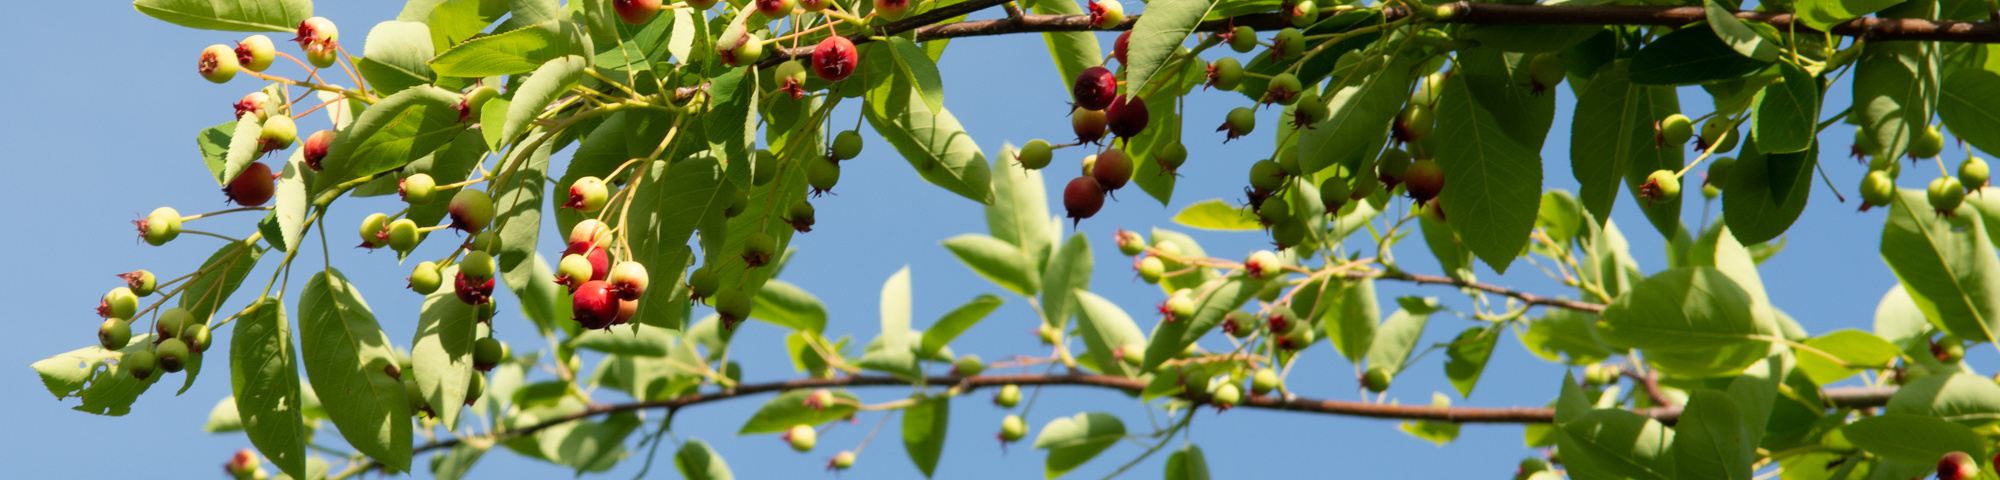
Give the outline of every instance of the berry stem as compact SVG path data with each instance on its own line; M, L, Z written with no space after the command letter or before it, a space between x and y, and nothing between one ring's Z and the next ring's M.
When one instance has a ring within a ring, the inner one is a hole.
M182 217L182 221L186 222L206 217L236 212L247 211L259 211L270 210L274 207L264 206L258 207L242 207L211 212L187 216Z
M243 70L242 73L267 81L317 90L338 93L371 105L378 100L362 92L333 86L299 81L253 71Z

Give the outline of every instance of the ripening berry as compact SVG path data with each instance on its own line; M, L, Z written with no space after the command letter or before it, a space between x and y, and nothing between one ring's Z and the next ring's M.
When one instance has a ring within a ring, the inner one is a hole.
M1107 192L1119 190L1128 183L1132 176L1135 169L1130 157L1121 150L1114 148L1110 148L1099 154L1090 171L1090 176L1098 181Z
M1551 52L1537 55L1532 58L1528 70L1532 93L1539 95L1559 84L1566 77L1566 68L1561 58L1558 54Z
M1656 137L1656 147L1677 147L1686 143L1693 136L1693 125L1690 119L1684 115L1675 113L1655 123Z
M130 323L126 319L113 317L105 319L101 324L98 331L98 337L100 341L100 346L106 350L120 350L130 343L131 335Z
M1250 255L1244 264L1245 275L1253 279L1264 279L1273 277L1282 273L1283 266L1273 251L1261 250Z
M396 252L407 253L413 250L421 240L419 229L415 222L407 218L401 218L390 223L387 230L388 234L388 244Z
M1968 454L1961 451L1954 451L1943 456L1938 462L1936 475L1939 480L1969 480L1979 477L1978 462Z
M827 468L830 470L844 470L852 467L856 458L854 451L842 451L830 459Z
M1238 60L1228 57L1223 57L1214 61L1207 66L1207 81L1204 87L1213 87L1223 90L1235 90L1240 84L1243 78L1243 68Z
M1427 159L1413 161L1405 171L1403 180L1408 194L1419 203L1429 202L1441 192L1445 185L1445 176L1441 168L1435 161ZM1677 194L1678 188L1676 183L1675 189Z
M637 25L645 24L654 18L660 12L662 1L658 0L613 0L614 11L619 18L627 23Z
M1236 107L1227 114L1224 123L1215 131L1226 132L1226 142L1245 136L1253 130L1256 124L1255 111L1247 107Z
M575 209L581 213L592 213L601 210L609 199L609 189L601 178L593 176L585 176L574 181L569 188L569 201L557 208L568 208Z
M891 19L897 19L906 14L910 7L910 0L874 0L873 5L874 13L878 14Z
M1122 4L1116 0L1093 0L1088 7L1090 21L1093 28L1102 29L1111 29L1120 26L1125 20Z
M270 100L269 95L261 91L254 91L246 95L233 105L234 112L234 118L241 120L247 115L254 116L254 119L261 122L267 117L267 107Z
M268 202L275 193L275 179L269 166L260 162L252 162L223 189L228 201L244 207L260 206Z
M1092 217L1102 208L1106 192L1102 184L1094 178L1087 176L1079 176L1068 183L1064 190L1064 204L1067 217L1073 218L1073 226L1079 224L1081 220Z
M477 234L488 227L495 213L491 197L486 192L474 189L462 189L451 199L448 209L452 227L468 234Z
M438 290L442 284L442 278L440 270L435 262L425 261L416 265L407 279L409 288L419 294L428 295Z
M266 69L273 63L276 53L272 40L267 36L259 34L247 37L243 40L238 42L234 50L239 66L247 70L260 72Z
M830 149L830 156L835 160L846 160L856 158L863 149L863 140L860 134L854 130L848 130L840 133L836 136Z
M1640 187L1640 196L1646 198L1648 203L1661 202L1671 203L1677 201L1681 191L1679 179L1673 171L1662 169L1654 172L1649 175L1646 182Z
M755 0L753 3L758 13L764 17L770 19L779 19L789 15L792 13L796 5L794 0Z
M1019 416L1010 414L1003 418L1001 430L998 436L1003 443L1009 443L1020 440L1026 435L1028 428L1024 420Z
M1132 32L1131 30L1125 30L1118 36L1114 42L1113 57L1116 60L1122 65L1128 64L1127 60L1129 51L1129 43Z
M1147 107L1143 99L1135 96L1118 95L1106 109L1107 126L1111 133L1121 139L1129 139L1141 133L1145 130L1150 118Z
M1941 153L1944 146L1944 138L1936 125L1931 125L1923 132L1917 134L1911 139L1908 149L1908 156L1913 159L1934 158Z
M248 449L239 449L225 466L225 471L239 480L252 480L262 474L258 472L260 460L254 452Z
M169 373L179 373L193 358L186 343L178 338L169 338L154 346L154 353L162 370Z
M143 297L151 295L157 289L157 279L150 271L144 270L138 270L118 275L116 276L126 281L127 287L132 293L138 297Z
M581 244L601 249L609 248L614 238L611 227L603 222L592 218L587 218L573 225L566 239L566 244L572 247Z
M1403 143L1415 143L1427 138L1434 129L1435 119L1430 107L1412 104L1400 111L1394 121L1392 132L1396 141Z
M858 52L850 39L834 34L816 45L812 54L812 68L816 75L823 80L830 82L837 82L845 79L854 72L858 64Z
M435 200L436 192L436 183L434 178L425 173L415 173L399 181L399 194L406 203L415 206L428 204Z
M214 83L225 83L233 79L240 67L235 51L229 47L220 44L207 47L202 51L198 60L198 73L204 78Z
M1431 73L1419 81L1416 89L1411 98L1409 103L1433 107L1442 96L1444 83L1447 79L1444 73Z
M1015 159L1023 168L1030 170L1038 170L1047 166L1052 160L1052 147L1046 140L1035 139L1026 143L1016 154Z
M1081 72L1075 80L1072 92L1076 107L1088 110L1103 110L1112 104L1117 94L1117 81L1113 72L1101 66L1093 66Z
M101 298L97 311L98 315L103 318L114 318L131 319L137 312L138 297L129 287L118 287L111 290Z
M322 17L313 17L302 22L297 31L297 35L294 39L306 53L308 62L318 68L329 68L337 61L338 45L338 31L331 21Z
M778 65L773 72L779 91L789 93L793 100L803 99L807 92L805 88L806 76L806 68L800 60L790 60Z
M321 130L309 136L303 144L301 153L306 165L316 172L323 168L322 161L328 155L331 146L337 137L337 132L330 130Z
M618 298L611 291L608 283L601 281L589 281L580 286L573 295L573 320L577 321L583 328L592 330L605 328L611 325L618 313Z
M585 282L589 281L592 270L591 262L581 254L570 254L565 256L559 261L555 276L555 282L564 286L572 293Z
M726 331L733 331L736 326L750 317L753 305L750 298L745 292L735 289L729 289L718 292L713 299L714 306Z
M576 255L581 257L587 261L591 268L589 272L588 280L604 280L608 277L610 270L610 260L607 248L594 246L588 243L573 243L565 249L564 256Z
M508 361L510 357L509 348L505 343L491 337L483 337L475 342L473 354L473 363L476 370L483 372L489 371L499 364Z
M1096 143L1103 138L1108 124L1108 117L1103 111L1086 109L1079 107L1072 111L1071 115L1073 131L1076 135L1079 143Z
M182 335L191 351L196 354L205 352L211 344L211 331L208 325L204 324L194 324L186 327Z
M817 432L809 425L800 424L792 427L785 433L781 436L795 451L804 452L810 451L816 444L816 438Z
M358 235L362 240L360 248L374 249L388 246L389 238L387 231L389 222L388 215L384 213L374 213L364 218L358 230Z
M992 398L994 404L1003 408L1012 408L1020 402L1021 393L1018 385L1008 384L1001 387Z
M649 276L645 267L638 262L626 261L618 264L613 267L607 279L613 290L622 300L637 300L644 294L649 285Z

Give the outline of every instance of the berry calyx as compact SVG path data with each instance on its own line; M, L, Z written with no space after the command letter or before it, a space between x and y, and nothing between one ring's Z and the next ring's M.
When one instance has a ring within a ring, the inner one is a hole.
M1096 179L1104 188L1108 192L1120 189L1128 183L1134 171L1134 166L1128 155L1116 148L1109 148L1099 155L1090 172L1092 178Z
M452 198L448 207L451 227L468 234L476 234L488 227L495 213L491 197L486 192L470 188L462 189Z
M1207 67L1206 81L1204 88L1213 87L1223 90L1234 90L1241 82L1243 78L1243 68L1238 60L1230 57L1224 57L1211 62Z
M1912 159L1935 158L1941 153L1944 145L1944 138L1936 125L1931 125L1923 132L1914 136L1907 150L1908 156Z
M837 82L845 79L855 71L858 64L858 52L852 41L842 36L835 35L827 38L815 46L811 57L813 70L818 77L828 82Z
M628 300L637 300L644 294L649 285L649 276L645 267L638 262L626 261L614 266L607 280L614 292L618 294L621 299Z
M620 19L629 24L639 25L649 22L660 12L662 0L613 0L612 4L617 15Z
M1242 399L1242 394L1240 389L1235 383L1224 383L1217 387L1211 396L1210 403L1219 411L1225 411L1237 405Z
M836 161L856 158L863 151L863 140L860 134L854 130L848 130L840 133L836 136L829 150L830 157Z
M1647 177L1647 181L1640 187L1640 196L1646 198L1649 204L1656 202L1672 202L1678 200L1681 191L1679 179L1673 171L1662 169L1654 172Z
M1024 169L1033 170L1038 170L1050 164L1052 160L1052 145L1045 140L1035 139L1026 143L1015 155L1015 159Z
M1559 84L1566 77L1566 68L1558 53L1543 53L1533 57L1529 64L1528 73L1530 80L1532 92L1537 96Z
M1076 135L1079 143L1097 143L1104 137L1108 122L1107 114L1100 110L1092 110L1078 107L1073 110L1071 115L1073 131Z
M421 240L419 229L415 222L407 218L401 218L390 223L387 230L390 248L398 252L407 253L413 250Z
M459 103L452 106L458 113L458 121L463 122L480 117L483 111L483 106L492 99L498 97L500 92L497 88L486 85L480 85L465 94Z
M602 329L610 326L618 314L618 298L611 291L608 283L601 281L590 281L581 285L573 295L573 319L586 329Z
M364 218L358 230L358 234L362 241L358 248L374 249L387 246L389 242L388 227L389 220L387 214L381 213L374 213Z
M741 256L751 268L761 267L769 263L776 252L776 245L774 239L765 232L753 232L746 238Z
M979 356L972 354L968 354L958 358L954 363L951 371L952 375L964 377L976 376L984 372L985 365Z
M101 323L98 332L98 337L100 341L100 346L106 350L120 350L130 343L132 333L129 322L124 318L111 317Z
M805 87L806 77L805 68L801 61L793 60L784 62L774 69L775 76L780 92L789 93L794 101L803 98L807 93Z
M1386 390L1390 386L1393 376L1387 367L1376 365L1367 369L1362 378L1362 386L1373 393L1380 393Z
M267 116L266 110L267 104L270 100L269 95L261 91L256 91L245 95L239 101L232 105L235 112L234 117L240 120L246 115L254 115L256 120L261 121Z
M852 467L856 458L855 453L851 451L841 451L829 460L827 470L844 470Z
M793 426L780 436L781 438L789 443L790 447L796 451L803 452L810 451L816 444L816 437L817 433L812 426L803 424Z
M1144 238L1138 233L1124 230L1121 227L1114 232L1114 241L1121 253L1128 256L1135 256L1146 251L1147 244Z
M840 178L840 166L834 161L828 158L814 157L807 160L807 178L812 190L811 194L815 197L825 194L830 193Z
M905 15L910 7L910 0L874 0L873 4L874 12L882 16L892 19L898 19Z
M157 356L148 349L121 356L118 365L131 373L133 377L142 381L151 378L157 367Z
M1428 159L1421 159L1411 163L1404 173L1403 179L1408 195L1419 203L1425 203L1430 201L1438 195L1444 187L1445 177L1440 166L1435 161ZM1675 193L1678 194L1678 186L1676 181Z
M252 162L223 189L228 201L244 207L250 207L261 206L271 199L275 191L275 180L270 169L266 164L259 162Z
M582 255L576 254L564 255L559 262L554 281L558 284L564 285L572 295L578 287L590 280L592 269L591 262Z
M399 181L399 194L404 201L411 205L427 205L436 199L436 182L434 178L425 173L415 173Z
M1226 132L1226 138L1224 143L1242 137L1254 130L1255 124L1255 111L1247 107L1236 107L1227 114L1224 123L1215 131Z
M138 297L129 287L118 287L111 290L101 298L100 304L97 308L97 314L103 318L114 318L131 319L137 310Z
M1287 106L1294 104L1300 92L1303 88L1299 79L1294 74L1287 72L1274 76L1268 85L1262 103L1267 104L1274 103Z
M416 265L412 270L410 276L406 278L409 288L419 294L428 295L438 290L442 285L442 279L441 272L436 263L429 261L425 261Z
M1107 124L1111 133L1121 139L1128 139L1142 133L1150 120L1148 109L1143 99L1135 96L1121 95L1116 97L1106 109Z
M307 138L302 147L302 156L306 165L312 170L317 171L323 169L322 161L328 155L331 145L337 138L337 132L330 130L322 130L314 133Z
M1249 26L1238 26L1226 33L1222 34L1226 39L1231 49L1238 53L1248 53L1256 48L1258 44L1255 29Z
M1009 443L1017 441L1023 438L1027 432L1028 428L1025 422L1020 416L1010 414L1003 418L1002 425L998 437L1004 443Z
M1249 278L1262 280L1280 274L1282 270L1282 265L1274 252L1266 250L1260 250L1250 255L1244 264L1245 273Z
M1089 176L1079 176L1068 183L1064 190L1064 204L1067 216L1073 219L1073 226L1080 224L1080 220L1092 217L1102 208L1106 192L1102 184L1096 179Z
M1978 462L1968 454L1961 451L1953 451L1941 457L1938 463L1936 477L1940 480L1968 480L1978 477L1979 473Z
M1400 111L1394 121L1392 132L1396 141L1400 143L1416 143L1429 136L1434 128L1434 117L1430 108L1422 105L1412 104Z
M1861 197L1864 203L1860 211L1865 211L1872 207L1886 206L1890 204L1895 193L1895 182L1885 171L1871 171L1864 178L1860 186Z
M116 275L127 282L127 288L135 295L139 297L143 297L151 295L156 289L157 283L156 277L150 271L144 270L137 270L132 272Z
M1693 135L1693 122L1684 115L1676 113L1656 122L1654 126L1656 131L1656 147L1665 147L1672 146L1677 147L1686 143Z
M1020 400L1021 394L1019 386L1012 384L1008 384L1002 386L993 397L994 404L1003 408L1011 408L1017 405Z
M1251 166L1248 179L1254 193L1266 196L1282 187L1287 176L1281 165L1274 161L1268 160L1261 160L1256 162Z
M1253 394L1259 396L1265 395L1279 387L1281 385L1281 381L1276 371L1268 367L1266 368L1260 368L1253 374L1251 388Z
M1940 177L1929 184L1927 199L1938 215L1949 217L1955 216L1955 211L1962 204L1966 194L1958 180L1948 177Z
M239 66L247 70L260 72L266 69L273 63L276 53L273 42L268 36L259 34L250 36L238 42L234 50Z
M207 47L202 51L198 61L197 70L202 77L214 83L225 83L233 79L240 67L235 51L229 47L219 44Z
M736 326L749 318L753 306L750 298L747 293L736 289L729 289L717 293L713 299L714 306L726 331L733 331Z
M689 273L687 283L690 289L690 299L697 301L714 296L720 288L720 280L710 268L706 266L694 270Z
M1123 24L1125 17L1121 3L1116 0L1095 0L1088 7L1090 21L1093 28L1102 29L1111 29Z
M313 17L302 22L297 30L297 35L294 39L306 53L308 62L318 68L329 68L337 61L338 45L338 32L332 21L322 17Z
M592 213L601 210L608 200L609 194L608 188L603 180L594 176L586 176L578 179L569 186L569 200L557 208L568 208L575 209L581 213Z
M461 265L461 270L454 276L454 294L461 302L469 305L480 306L490 303L492 291L495 285L495 280L489 277L469 276Z
M799 199L788 207L785 221L799 233L807 233L812 231L812 227L816 222L816 210L806 199Z
M1074 82L1072 94L1075 106L1087 110L1103 110L1111 105L1117 94L1117 83L1115 75L1110 70L1100 66L1092 66L1080 73Z
M161 342L153 348L161 370L170 373L179 373L192 358L187 344L178 338L170 338Z
M1959 166L1957 174L1959 181L1969 192L1978 190L1982 187L1988 185L1990 177L1990 167L1986 161L1978 157L1970 157Z

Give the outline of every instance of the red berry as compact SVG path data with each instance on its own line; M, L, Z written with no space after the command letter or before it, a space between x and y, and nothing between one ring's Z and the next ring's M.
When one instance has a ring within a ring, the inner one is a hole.
M1427 159L1422 159L1411 163L1404 173L1403 182L1410 197L1421 203L1428 202L1439 194L1444 186L1445 180L1441 167L1434 161Z
M1150 118L1147 107L1143 99L1134 96L1120 95L1115 98L1105 111L1109 130L1119 138L1128 139L1135 136L1144 131Z
M573 297L573 319L586 329L602 329L610 326L617 316L619 307L617 296L612 292L608 283L601 281L590 281L579 287Z
M1134 168L1129 156L1117 148L1111 148L1100 154L1094 163L1091 172L1091 177L1098 181L1105 191L1115 191L1125 186L1132 177Z
M1080 176L1069 182L1064 191L1064 204L1068 217L1073 219L1073 225L1093 216L1102 208L1106 191L1097 179L1087 176Z
M661 5L661 0L614 0L613 5L617 15L625 22L636 25L647 23L659 13Z
M812 68L820 79L830 82L842 81L854 72L858 63L856 46L848 39L837 35L823 40L814 49L812 56Z
M779 19L791 14L795 6L795 0L756 0L753 2L756 9L763 17L773 19Z
M269 201L274 193L274 177L269 167L261 162L253 162L245 169L223 189L229 201L245 207L251 207L260 206Z
M481 279L469 277L462 271L455 276L454 287L456 296L464 303L471 305L480 305L490 302L492 292L496 282L490 277Z
M1073 95L1076 106L1089 110L1103 110L1111 104L1117 93L1117 87L1115 75L1109 70L1101 66L1095 66L1087 69L1080 74L1075 81L1073 89Z
M302 154L305 164L314 171L318 171L323 168L321 161L329 154L330 147L337 137L337 132L330 130L322 130L312 134L307 138L302 147Z
M1964 452L1954 451L1943 456L1938 463L1936 477L1940 480L1965 480L1976 478L1979 474L1978 464L1970 455Z
M1119 35L1114 44L1114 58L1122 65L1128 64L1127 57L1129 40L1132 34L1132 30L1126 30Z
M900 18L910 9L910 0L874 0L873 5L875 12L889 18Z

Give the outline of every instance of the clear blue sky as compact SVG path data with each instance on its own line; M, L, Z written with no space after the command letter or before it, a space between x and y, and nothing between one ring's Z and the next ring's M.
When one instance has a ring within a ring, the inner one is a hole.
M14 234L0 236L0 265L12 340L0 355L9 372L0 390L0 429L14 438L0 464L11 478L62 478L79 474L205 478L248 440L239 434L207 435L200 430L211 407L230 392L226 370L212 367L185 396L155 387L122 419L69 411L76 401L57 402L40 384L29 363L94 342L96 299L118 283L111 275L144 267L169 278L190 271L218 245L214 239L188 235L162 248L136 242L129 221L163 204L190 214L223 208L223 199L197 156L195 132L230 119L232 101L261 85L245 76L220 87L199 79L192 64L203 46L240 40L242 33L194 31L145 17L122 1L22 2L1 37L12 46L0 90L12 92L0 137L9 172L0 176L0 202ZM864 127L868 150L845 165L838 196L819 200L819 226L793 244L800 250L783 277L817 295L830 310L829 334L851 333L864 342L878 331L878 288L899 267L912 265L918 328L981 292L1002 295L1009 302L953 346L987 358L1046 353L1028 331L1038 322L1025 303L965 269L938 244L954 234L986 231L979 205L923 182L879 137ZM1459 441L1442 447L1402 434L1391 421L1241 410L1200 414L1192 428L1218 478L1294 477L1399 478L1503 478L1524 455L1520 426L1466 426ZM1840 328L1869 328L1877 300L1896 281L1876 254L1883 212L1856 214L1852 195L1864 168L1843 157L1853 130L1839 125L1822 137L1826 173L1851 201L1839 204L1816 178L1810 206L1790 232L1790 243L1762 272L1774 302L1817 335ZM1165 208L1132 188L1081 227L1098 248L1093 290L1120 304L1149 327L1159 290L1137 281L1108 241L1114 228L1164 227L1192 233L1213 256L1240 257L1266 243L1262 234L1201 232L1171 224L1170 217L1186 204L1210 198L1238 199L1249 162L1268 155L1277 110L1260 110L1259 132L1227 145L1207 127L1247 100L1238 94L1196 93L1187 100L1189 160L1173 205ZM989 156L1004 142L1069 138L1065 84L1058 81L1039 35L956 40L941 63L948 105ZM735 430L762 401L763 397L702 406L682 413L674 431L712 442L741 478L814 478L829 456L860 441L877 414L825 434L812 454L794 454L771 435L734 437ZM397 208L393 197L341 201L329 218L335 265L356 281L392 339L407 347L421 297L401 289L407 269L386 252L370 254L350 248L352 226L368 213ZM993 438L1003 414L980 394L956 402L938 478L1038 478L1044 453L1018 445L1004 452ZM1454 398L1455 405L1541 405L1553 398L1562 370L1525 352L1510 332L1471 399ZM1055 418L1083 411L1111 411L1139 431L1149 422L1140 404L1116 392L1052 387L1027 419L1035 430ZM1306 396L1357 399L1351 365L1321 345L1306 354L1288 384ZM780 348L783 331L766 323L748 322L735 340L749 381L795 377ZM320 2L317 13L338 22L349 50L357 52L372 23L393 19L402 2ZM918 478L891 424L845 476L852 478ZM1547 187L1574 190L1567 141L1574 96L1559 88L1558 119L1544 152ZM1433 391L1453 391L1442 375L1443 355L1430 355L1397 380L1389 396L1407 404L1428 403ZM551 478L569 475L565 468L495 451L472 470L476 478ZM1665 264L1660 241L1626 197L1614 213L1648 273ZM1549 295L1571 293L1526 265L1503 277L1481 266L1479 278ZM1068 477L1098 479L1143 450L1123 442ZM1469 302L1450 288L1379 284L1382 299L1427 294L1462 309ZM503 338L521 348L536 345L510 297L502 302ZM242 236L254 230L255 217L239 215L195 222L191 227ZM1052 195L1072 176L1082 152L1061 150L1047 178ZM1435 315L1422 343L1447 341L1471 321ZM1420 241L1402 246L1405 269L1439 272ZM1699 89L1684 89L1682 104L1691 116L1711 109ZM1124 478L1158 478L1165 452L1129 471ZM870 402L898 398L908 391L880 388L859 391ZM1934 166L1919 164L1904 186L1921 188ZM1843 109L1849 86L1841 81L1826 111ZM1687 222L1700 221L1699 195L1690 186ZM629 461L606 477L636 475L640 461ZM301 122L301 133L326 128L323 115ZM652 475L673 479L668 451ZM1989 363L1994 353L1977 348L1974 362ZM833 118L852 120L854 107L845 105ZM249 278L268 279L273 259ZM255 292L238 292L230 312ZM551 172L560 172L568 157L560 154ZM1953 144L1944 158L1963 158ZM1100 35L1108 53L1113 34ZM330 430L318 437L339 444Z

